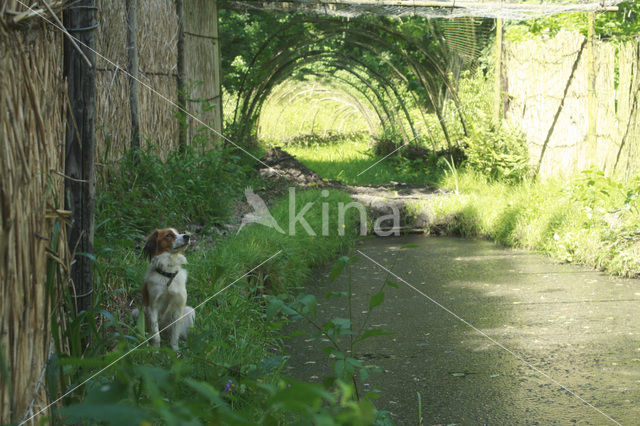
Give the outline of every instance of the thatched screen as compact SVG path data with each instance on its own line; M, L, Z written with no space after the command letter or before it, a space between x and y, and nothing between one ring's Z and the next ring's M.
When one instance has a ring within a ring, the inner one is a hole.
M177 45L178 23L174 0L138 1L137 34L140 84L139 89L139 116L142 149L150 147L156 152L162 155L177 147L179 130L176 107L170 102L177 102ZM100 25L97 36L97 51L108 59L98 58L97 67L97 163L117 160L130 145L130 113L128 76L122 70L128 70L126 26L127 22L125 0L98 0ZM218 72L219 54L216 2L207 0L190 0L184 2L185 14L185 70L187 86L187 110L219 132L222 128L221 108L209 108L213 104L220 106L220 77ZM202 125L187 117L189 128L187 137L190 141Z
M98 131L96 149L98 163L118 159L129 146L130 138L129 97L128 76L121 70L127 70L126 5L125 0L98 0L99 13L98 18L100 24L97 35L97 51L117 66L100 57L97 60L97 76L96 127ZM163 96L175 102L177 85L176 78L177 48L176 49L177 23L174 0L146 0L138 2L138 33L139 77L142 82L152 87ZM139 86L139 101L141 144L142 150L151 145L160 153L169 151L177 146L178 123L174 106L142 85Z
M540 171L543 176L564 174L585 169L591 164L605 170L608 175L627 178L638 173L640 165L640 117L638 93L640 86L640 73L638 69L638 41L619 42L598 42L594 44L593 55L595 78L596 148L592 159L588 147L589 115L588 67L588 46L583 36L575 32L562 31L553 38L506 43L506 70L508 85L508 119L519 125L524 131L529 142L532 160L537 163L558 109L563 104L555 126L549 138Z
M217 11L217 5L215 1L205 0L189 0L184 3L185 7L185 72L189 80L188 85L189 89L187 109L208 125L218 130L222 129L221 84L219 70L219 49ZM193 137L203 125L191 119L189 123L188 137Z
M50 346L48 318L47 266L48 258L59 257L64 247L62 243L51 250L53 221L62 211L55 209L62 205L63 178L57 173L64 173L64 97L65 89L62 72L62 37L59 32L44 24L42 19L28 13L21 15L25 8L10 0L0 3L0 107L0 380L0 423L18 423L45 407L47 402L43 380L43 374ZM28 422L35 424L37 417Z

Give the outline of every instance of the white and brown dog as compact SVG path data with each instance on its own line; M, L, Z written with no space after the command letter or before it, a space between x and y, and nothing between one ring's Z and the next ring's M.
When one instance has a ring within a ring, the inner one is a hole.
M173 228L157 229L147 238L144 251L150 260L142 289L142 293L145 312L145 318L152 334L151 342L154 347L158 347L160 343L159 331L167 329L167 333L170 337L170 346L177 351L179 338L186 338L190 328L194 326L195 312L193 308L186 305L187 297L186 283L187 277L187 271L181 267L188 262L183 254L191 242L188 234L180 234Z

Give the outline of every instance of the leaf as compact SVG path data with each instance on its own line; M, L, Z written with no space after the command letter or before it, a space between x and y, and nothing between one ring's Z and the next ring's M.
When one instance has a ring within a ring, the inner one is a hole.
M344 378L345 373L347 364L344 360L337 360L333 365L334 370L338 378Z
M85 404L81 403L62 408L57 412L65 416L64 423L86 423L88 419L112 425L125 424L139 424L144 420L146 416L143 410L128 405L120 404Z
M271 298L271 299L266 311L267 320L272 320L277 314L281 312L283 307L284 307L284 303L282 300L275 298Z
M388 280L385 282L386 287L387 286L389 286L397 289L398 287L399 289L399 285L398 284Z
M370 298L369 305L369 310L373 310L376 307L383 303L384 299L384 292L380 292L375 294Z
M341 329L350 329L351 325L351 323L350 319L344 318L334 318L330 321L336 328Z
M332 283L339 276L346 265L347 265L348 257L344 256L342 256L335 262L333 266L330 274L329 279Z
M317 310L317 300L315 296L311 294L308 294L304 296L298 301L305 307L306 311L306 312L303 310L304 313L309 313L314 317L315 317Z
M354 344L372 337L386 335L391 335L395 333L385 331L380 329L369 329L371 330L366 330L362 335L362 336L355 340Z
M340 292L339 292L330 291L325 294L325 298L330 299L328 298L334 297L338 297L336 298L347 296L348 293L346 291Z

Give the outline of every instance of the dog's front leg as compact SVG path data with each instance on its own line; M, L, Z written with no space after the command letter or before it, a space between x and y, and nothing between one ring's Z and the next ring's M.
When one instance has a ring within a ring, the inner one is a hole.
M178 320L179 316L174 320L174 322L171 326L171 331L170 344L172 348L174 351L178 351L179 347L178 348L178 343L180 335L179 330L180 332L180 321Z
M160 347L160 338L158 320L158 312L154 309L150 308L146 310L149 318L150 326L152 334L150 340L153 347Z

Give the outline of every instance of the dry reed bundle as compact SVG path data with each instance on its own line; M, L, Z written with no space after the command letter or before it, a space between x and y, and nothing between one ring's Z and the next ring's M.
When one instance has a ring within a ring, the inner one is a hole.
M64 99L65 87L62 74L62 35L44 24L37 14L21 15L14 12L25 11L14 1L4 1L1 18L6 23L20 15L22 24L29 20L28 32L0 24L0 168L2 175L0 182L0 356L3 364L0 391L0 423L17 423L29 417L47 404L45 388L42 384L44 368L50 348L49 317L47 294L47 260L54 257L62 264L67 264L66 238L62 237L53 248L51 236L54 222L65 213L59 209L63 201L63 179L58 173L64 172ZM28 422L35 425L38 416Z
M9 28L24 27L35 21L39 26L40 22L40 18L49 16L49 9L57 12L63 9L67 3L65 0L47 1L46 5L41 3L31 7L25 6L25 4L30 4L30 2L20 2L16 0L6 0L0 4L0 22Z

